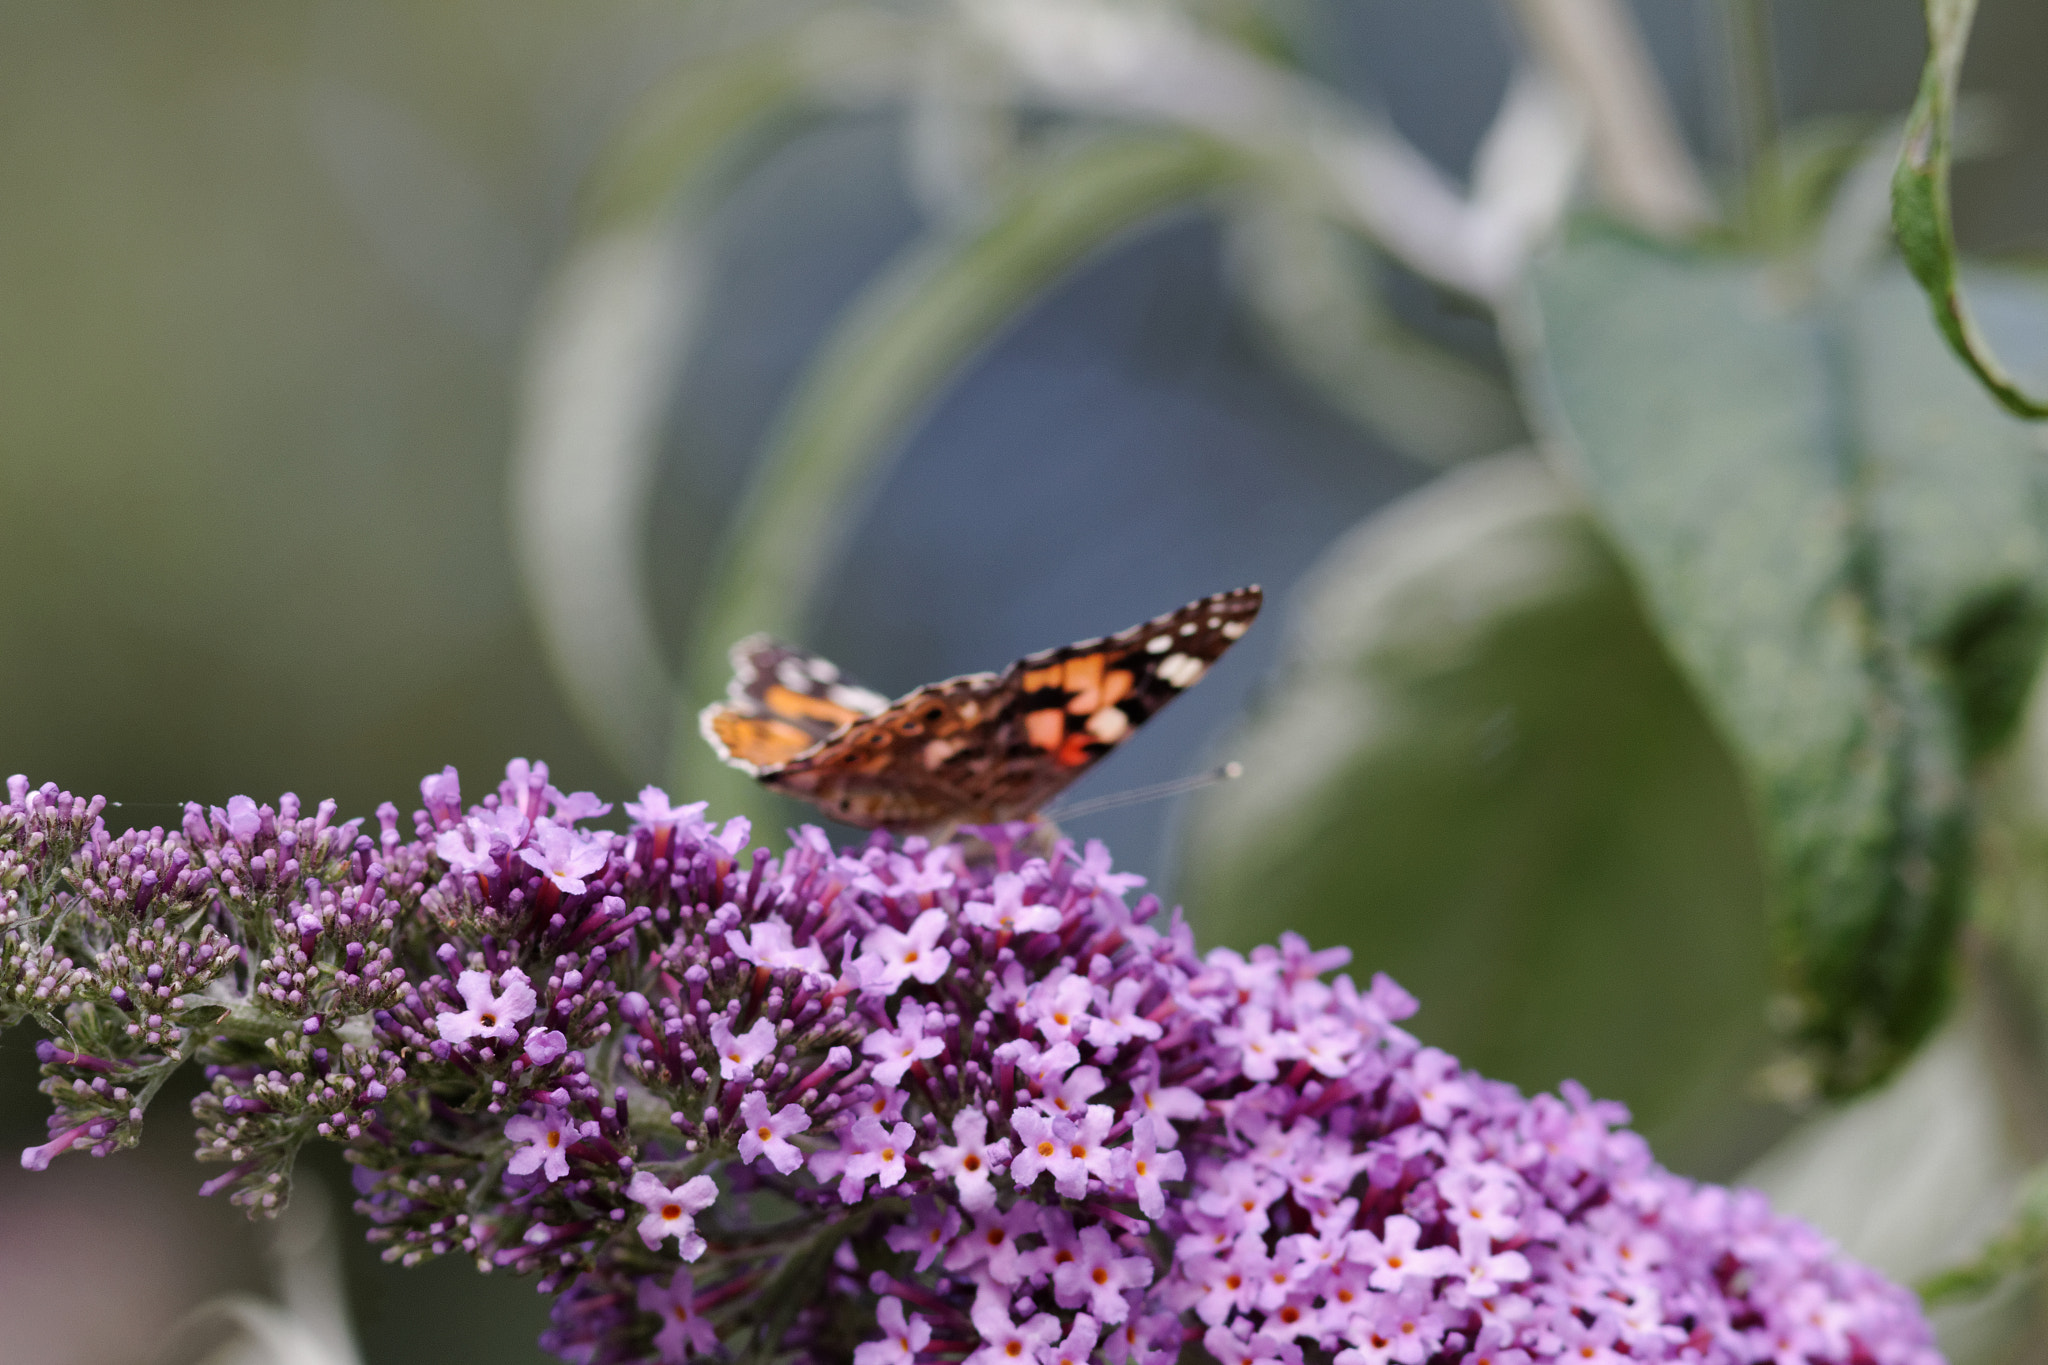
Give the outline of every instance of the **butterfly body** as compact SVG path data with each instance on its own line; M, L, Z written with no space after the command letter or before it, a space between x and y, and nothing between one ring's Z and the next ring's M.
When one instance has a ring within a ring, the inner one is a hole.
M972 674L922 686L893 702L846 682L830 662L757 636L733 647L734 676L727 699L704 709L699 727L724 760L775 789L810 801L844 823L903 831L941 832L955 825L1029 818L1200 676L1248 627L1262 603L1258 587L1208 597L1124 631L1027 656L998 673Z

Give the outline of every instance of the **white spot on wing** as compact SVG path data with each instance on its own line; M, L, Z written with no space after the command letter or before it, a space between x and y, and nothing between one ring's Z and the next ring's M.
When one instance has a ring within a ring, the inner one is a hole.
M1145 647L1147 652L1153 654L1161 654L1167 652L1171 647L1173 642L1171 636L1166 634L1160 634L1149 640Z
M1241 620L1233 620L1224 623L1219 628L1220 633L1227 639L1235 640L1243 636L1248 628L1247 623Z
M1091 715L1085 725L1086 730L1097 739L1104 743L1115 743L1128 733L1130 726L1128 718L1117 706L1103 706Z
M870 715L878 714L889 706L888 699L865 688L849 685L835 684L826 691L827 699L838 705Z
M1199 659L1187 654L1175 653L1163 660L1158 669L1158 675L1177 689L1184 689L1200 679L1206 670L1206 665Z

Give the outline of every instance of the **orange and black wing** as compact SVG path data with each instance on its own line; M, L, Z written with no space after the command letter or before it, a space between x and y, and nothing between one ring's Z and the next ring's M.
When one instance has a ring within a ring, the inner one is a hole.
M956 825L1030 817L1193 683L1247 630L1263 602L1259 588L1251 587L1205 598L1124 631L1025 657L999 674L971 675L925 686L760 775L769 785L812 801L838 820L869 827L937 831Z
M737 642L730 652L733 674L726 699L706 707L699 716L701 733L725 762L756 777L772 771L855 722L882 712L888 705L887 699L846 679L832 662L759 635Z

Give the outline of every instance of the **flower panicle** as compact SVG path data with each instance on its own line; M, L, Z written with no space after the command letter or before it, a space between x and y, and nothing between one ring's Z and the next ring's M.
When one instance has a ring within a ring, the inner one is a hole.
M545 765L514 760L496 789L466 805L453 768L426 777L408 830L388 803L369 821L336 822L332 803L188 807L178 830L107 831L103 804L13 780L0 818L0 1022L38 1021L52 1133L24 1164L132 1143L154 1087L188 1057L204 1067L199 1157L223 1168L205 1187L262 1214L288 1198L292 1160L308 1140L342 1145L371 1238L395 1262L463 1254L484 1271L532 1275L555 1300L548 1348L590 1364L753 1355L871 1365L1166 1365L1197 1344L1224 1365L1693 1360L1935 1365L1931 1337L1911 1298L1752 1195L1692 1184L1658 1168L1619 1110L1574 1088L1531 1098L1472 1073L1403 1029L1417 1002L1383 976L1356 984L1344 950L1314 951L1294 935L1248 953L1197 950L1191 933L1095 842L1081 849L1034 823L977 828L946 844L878 835L843 850L807 827L780 853L753 846L751 828L646 788L608 831L609 803L554 788Z

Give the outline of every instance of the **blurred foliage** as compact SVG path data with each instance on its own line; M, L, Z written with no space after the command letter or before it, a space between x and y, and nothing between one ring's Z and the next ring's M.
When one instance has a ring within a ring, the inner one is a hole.
M2014 415L2031 419L2048 418L2048 400L2032 396L1997 356L1963 299L1950 193L1950 182L1955 104L1978 0L1926 0L1929 53L1918 96L1908 120L1893 188L1893 222L1903 257L1929 298L1941 333L1992 395ZM2022 362L2021 373L2038 381L2044 372Z
M1778 942L1822 1087L1849 1092L1886 1077L1938 1019L1969 876L1971 764L2008 739L2037 665L2048 620L2048 468L2032 432L1990 406L1920 322L1918 297L1900 276L1881 272L1839 293L1819 291L1767 263L1692 257L1591 233L1575 238L1537 271L1527 345L1552 435L1588 489L1674 652L1730 739L1755 789L1777 883ZM2048 289L2035 279L2001 275L1983 285L2048 318Z

